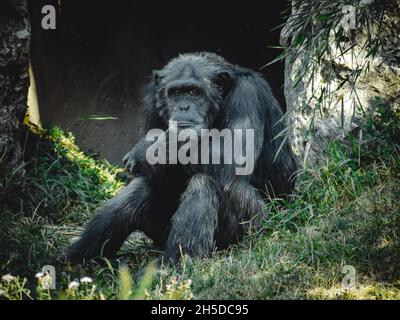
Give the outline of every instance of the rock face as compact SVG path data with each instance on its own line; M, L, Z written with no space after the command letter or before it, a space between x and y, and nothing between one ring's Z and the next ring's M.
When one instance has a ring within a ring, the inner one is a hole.
M396 111L400 111L400 0L390 0L386 1L370 0L354 1L354 7L342 8L340 3L321 0L315 1L292 1L292 13L281 34L281 43L287 50L285 65L285 96L289 112L288 117L292 127L294 149L299 157L312 163L323 153L325 143L332 139L341 139L351 130L357 127L361 118L375 109L377 102L377 97ZM336 19L338 23L323 37L329 19ZM310 17L307 28L299 28L300 17ZM317 16L315 13L315 6L325 2L325 7ZM333 18L332 12L341 12ZM323 49L325 44L325 51L318 51L318 47ZM353 10L354 17L348 13ZM312 40L305 41L307 37Z
M20 142L20 130L21 124L27 109L27 96L29 84L29 57L30 31L30 26L26 1L16 0L2 0L0 4L0 160L2 166L9 166L14 168L20 164L22 160L22 150Z

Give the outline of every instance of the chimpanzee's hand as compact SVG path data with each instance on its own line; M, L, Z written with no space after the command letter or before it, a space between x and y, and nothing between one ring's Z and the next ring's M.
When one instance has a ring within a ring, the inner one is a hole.
M127 171L133 174L142 173L147 173L151 169L151 165L148 162L146 157L147 151L150 146L155 143L161 142L157 140L156 142L152 141L147 141L146 139L142 139L137 143L131 151L126 154L122 160L124 164Z
M136 167L138 163L138 159L136 157L136 153L134 148L133 150L132 150L126 154L122 160L125 166L125 170L126 170L131 173L132 173L135 171L135 167Z
M160 151L164 149L168 150L168 142L167 138L168 132L167 130L166 132L157 137L156 141L148 141L145 139L140 140L134 147L131 151L126 154L123 159L123 162L127 171L133 174L141 173L148 174L152 173L156 170L156 166L152 165L148 162L146 157L148 148L151 146ZM168 151L164 156L166 160L168 156ZM159 165L158 168L162 168L162 165Z

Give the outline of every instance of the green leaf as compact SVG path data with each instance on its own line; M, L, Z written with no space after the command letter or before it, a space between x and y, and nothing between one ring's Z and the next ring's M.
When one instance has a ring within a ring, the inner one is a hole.
M100 115L87 115L79 117L79 120L94 120L98 121L111 120L117 120L118 118L110 116Z

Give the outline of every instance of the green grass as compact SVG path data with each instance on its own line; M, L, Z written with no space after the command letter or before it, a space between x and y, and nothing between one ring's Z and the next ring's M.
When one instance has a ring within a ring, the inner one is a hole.
M300 174L296 193L288 203L273 201L267 205L268 217L260 228L226 251L215 253L207 259L192 260L185 257L178 266L164 269L157 274L151 266L142 280L136 274L160 253L148 239L132 236L121 251L117 259L73 267L58 264L54 259L79 231L81 226L101 203L115 194L126 180L119 169L107 163L85 155L76 147L71 136L55 128L45 136L28 141L26 158L31 159L26 166L27 183L16 188L12 181L13 172L4 174L1 181L0 228L0 275L12 274L0 280L0 298L13 299L192 299L282 299L286 298L307 299L400 299L400 166L399 141L400 135L399 116L382 104L375 116L367 120L362 131L353 132L344 142L332 141L319 164L304 169ZM57 272L57 290L46 290L41 287L46 277L34 278L45 264L54 264ZM344 275L341 271L344 265L352 265L356 271L356 287L346 291L341 285ZM93 279L93 283L78 283L85 275ZM67 288L74 279L79 286Z

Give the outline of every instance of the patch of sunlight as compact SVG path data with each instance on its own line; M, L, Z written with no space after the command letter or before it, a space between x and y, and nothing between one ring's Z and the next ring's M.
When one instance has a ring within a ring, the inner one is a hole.
M324 288L320 287L311 289L307 291L307 297L311 299L329 299L352 300L382 300L380 299L389 300L387 299L396 300L400 300L400 289L386 284L378 283L371 283L369 284L360 285L353 289L345 289L341 286L338 285L330 288Z
M379 249L383 249L389 247L393 245L393 241L389 240L385 238L384 238L379 241L378 246Z
M117 191L123 187L123 183L117 179L116 173L123 172L123 169L112 165L105 160L101 160L105 163L101 164L92 158L88 156L82 151L78 147L75 142L75 137L69 132L63 132L60 128L54 127L48 134L48 138L52 140L55 144L56 148L60 148L64 150L64 154L67 159L71 161L79 163L80 166L89 170L92 170L96 172L100 178L102 182L106 182L110 183L115 186L115 191Z
M30 84L28 92L27 103L28 107L27 118L25 121L27 121L35 127L41 128L40 114L39 110L39 106L37 94L35 78L31 64L29 64L29 72Z

